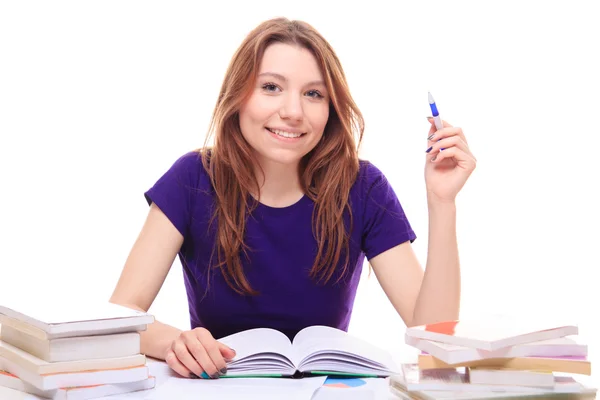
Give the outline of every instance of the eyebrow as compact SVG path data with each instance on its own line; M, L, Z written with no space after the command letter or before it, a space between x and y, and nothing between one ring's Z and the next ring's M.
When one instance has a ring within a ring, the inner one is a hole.
M280 74L272 72L264 72L258 75L261 76L271 76L286 82L288 81L286 77ZM326 86L324 82L321 80L316 80L307 83L306 86L319 85L321 85Z

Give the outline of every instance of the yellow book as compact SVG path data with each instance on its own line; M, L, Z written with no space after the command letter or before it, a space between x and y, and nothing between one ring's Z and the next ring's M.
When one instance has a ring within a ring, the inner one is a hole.
M473 367L467 369L470 383L484 385L509 385L522 386L545 387L551 388L555 386L555 378L552 371L530 370L525 370L497 367Z
M563 358L531 357L494 358L454 364L448 364L428 354L420 354L418 357L418 365L421 370L430 369L472 367L499 367L508 369L531 370L543 370L557 372L572 373L586 375L591 375L591 362L583 357L561 357Z

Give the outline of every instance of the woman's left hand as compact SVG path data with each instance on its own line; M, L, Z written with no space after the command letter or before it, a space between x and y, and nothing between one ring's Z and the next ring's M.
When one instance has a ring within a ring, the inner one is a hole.
M431 148L426 155L425 175L427 194L438 201L449 202L454 202L457 195L475 168L477 160L471 152L464 134L461 128L452 126L443 120L443 128L439 130L436 129L433 119L429 118L431 128L428 133L427 149Z

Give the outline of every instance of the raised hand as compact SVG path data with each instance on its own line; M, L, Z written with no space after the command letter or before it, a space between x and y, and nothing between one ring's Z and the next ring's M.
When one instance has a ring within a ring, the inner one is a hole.
M428 131L425 172L426 186L428 195L432 195L436 200L446 202L454 202L457 195L475 168L477 160L471 152L464 134L461 128L455 127L443 120L443 129L437 130L432 118L428 118L432 128Z

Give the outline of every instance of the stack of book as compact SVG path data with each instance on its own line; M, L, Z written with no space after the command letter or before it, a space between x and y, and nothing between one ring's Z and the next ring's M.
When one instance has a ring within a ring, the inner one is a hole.
M401 398L414 399L466 399L519 398L586 399L595 398L596 389L581 383L581 378L591 375L591 363L588 357L588 346L578 340L578 326L571 324L556 324L521 320L507 317L497 317L489 320L471 321L452 321L408 328L405 335L405 343L421 351L416 362L403 364L401 374L395 375L390 379L391 390Z
M0 305L0 387L3 399L9 397L9 393L29 393L43 398L60 399L87 399L148 389L155 387L155 378L150 375L145 356L140 351L140 335L154 319L152 315L107 302L89 307L64 306L46 307L46 310Z

